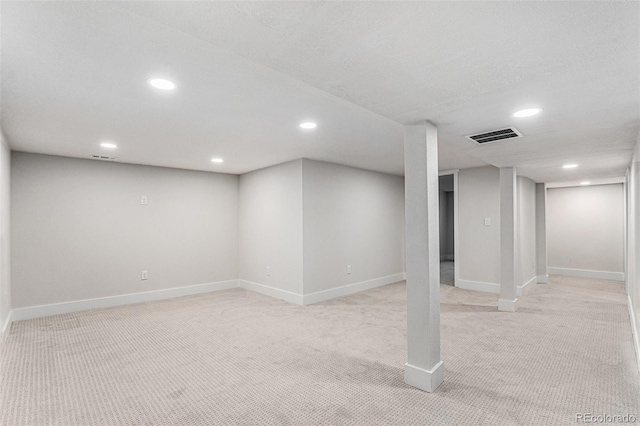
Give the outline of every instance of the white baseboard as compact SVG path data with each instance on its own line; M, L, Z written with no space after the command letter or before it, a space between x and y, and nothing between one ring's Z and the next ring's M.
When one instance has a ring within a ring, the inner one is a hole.
M538 275L537 278L537 283L542 284L547 284L548 282L548 275Z
M457 287L462 289L479 291L491 293L496 294L500 294L500 285L497 283L493 283L474 281L459 279L457 282Z
M406 273L399 273L392 275L378 278L322 291L303 295L303 304L306 305L312 304L348 295L362 291L402 281L406 279Z
M632 297L628 296L628 306L631 325L632 335L636 357L637 364L640 372L640 337L638 334L637 324L636 320L635 313L631 298Z
M625 274L622 272L615 272L603 271L587 270L566 268L552 267L548 267L548 272L550 275L554 275L571 276L589 278L611 280L621 281L625 281Z
M4 323L4 324L1 325L0 334L0 343L3 343L9 334L11 325L13 320L13 311L10 311L8 316Z
M68 313L101 308L168 299L178 297L223 290L239 287L237 279L219 282L209 283L137 293L76 301L20 308L13 309L13 321L24 320Z
M517 299L512 300L500 299L498 301L498 311L514 312L516 311L516 307Z
M404 381L409 385L428 392L434 392L437 388L444 380L444 368L443 361L439 361L431 370L426 370L412 365L408 363L405 364L404 369Z
M303 296L299 294L287 291L261 284L245 280L239 279L238 283L241 288L272 297L279 299L298 305L303 305Z
M533 277L521 286L517 286L516 291L516 295L519 297L524 295L531 291L535 286L537 283L537 278L538 277L534 276Z

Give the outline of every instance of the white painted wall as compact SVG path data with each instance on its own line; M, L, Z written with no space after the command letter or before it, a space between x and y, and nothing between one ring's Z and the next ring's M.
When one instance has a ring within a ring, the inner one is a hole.
M459 200L458 213L458 240L459 244L458 251L459 278L462 280L492 284L499 289L500 277L500 176L498 168L490 166L460 170L458 177ZM484 218L490 218L491 226L484 226Z
M402 177L305 159L303 161L304 205L304 293L309 294L347 285L404 273L405 269L404 248L404 181ZM352 272L347 275L347 265L351 265Z
M518 243L519 275L520 279L517 285L520 286L533 280L535 284L536 270L536 184L530 179L523 177L517 177L518 221L518 230L519 234L517 238Z
M0 131L0 238L0 343L9 327L11 307L11 283L10 260L11 256L10 237L10 191L11 169L11 152L1 130Z
M639 136L634 155L627 177L627 216L628 214L627 239L628 246L627 255L627 290L631 323L635 346L638 365L640 368L640 337L637 332L640 331L640 136Z
M14 152L11 177L12 203L12 302L14 308L120 295L237 279L238 259L238 176L86 160ZM141 270L148 270L149 280L140 281ZM148 196L148 205L140 205L141 195Z
M302 266L303 252L302 223L303 218L302 203L302 160L296 160L245 174L240 176L239 194L239 260L239 279L301 295L303 282ZM270 267L271 275L267 276L267 267Z
M551 273L559 273L566 270L611 272L620 274L624 273L624 196L622 184L608 184L577 187L551 188L547 189L547 227L548 263Z

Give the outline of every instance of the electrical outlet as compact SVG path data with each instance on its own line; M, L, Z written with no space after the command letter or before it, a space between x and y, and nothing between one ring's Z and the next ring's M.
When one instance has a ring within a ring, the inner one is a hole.
M352 270L352 269L351 265L347 265L346 272L347 274L351 274Z
M147 196L143 196L145 195L141 196L141 200L140 201L141 205L147 205L148 203Z
M142 270L141 273L141 280L148 280L148 271L146 270Z
M491 226L491 218L484 218L484 226L489 227L487 226Z
M270 266L267 266L266 269L266 274L267 276L271 276L271 270Z

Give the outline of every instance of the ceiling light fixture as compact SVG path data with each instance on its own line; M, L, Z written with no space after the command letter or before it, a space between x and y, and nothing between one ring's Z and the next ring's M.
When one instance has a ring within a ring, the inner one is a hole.
M561 167L564 169L569 169L576 168L579 166L576 164L566 164Z
M175 89L177 85L173 82L169 80L160 78L153 78L148 80L149 84L154 87L161 90L166 90L166 91Z
M515 117L520 118L533 116L538 114L543 110L540 108L530 108L526 109L520 110L514 113L513 112L513 117Z
M581 187L582 186L586 186L591 184L591 182L589 181L582 181L584 182L580 182Z
M216 163L222 163L225 161L221 158L213 158L212 157L211 162Z
M313 122L304 122L300 124L300 127L304 129L313 129L317 127L317 124Z
M99 144L101 145L100 146L104 148L111 149L115 149L119 147L114 143L110 142L103 142Z

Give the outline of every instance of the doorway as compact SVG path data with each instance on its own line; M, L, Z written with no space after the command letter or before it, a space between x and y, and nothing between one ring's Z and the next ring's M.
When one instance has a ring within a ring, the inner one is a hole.
M457 229L457 199L456 195L457 183L457 171L451 172L441 172L439 178L439 212L440 230L439 234L440 240L440 282L445 285L456 286L457 278L456 258L457 248L457 237L456 233Z

